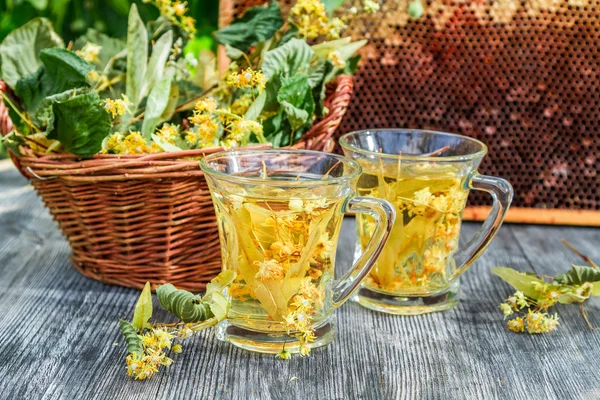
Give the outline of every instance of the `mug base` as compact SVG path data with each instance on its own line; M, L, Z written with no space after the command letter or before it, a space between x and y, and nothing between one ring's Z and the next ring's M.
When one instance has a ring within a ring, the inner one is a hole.
M268 354L278 354L284 349L293 354L298 353L301 345L298 339L285 333L269 333L250 330L249 329L237 326L227 321L223 321L217 327L216 335L219 340L231 343L235 346L250 351ZM332 342L335 337L335 327L332 322L328 321L326 323L315 329L315 340L307 345L311 350L317 348L324 346Z
M371 290L365 287L361 287L353 297L353 300L366 308L384 313L398 315L416 315L447 310L456 306L459 302L458 295L458 285L452 285L447 291L426 296L419 296L398 294L396 295L385 294Z

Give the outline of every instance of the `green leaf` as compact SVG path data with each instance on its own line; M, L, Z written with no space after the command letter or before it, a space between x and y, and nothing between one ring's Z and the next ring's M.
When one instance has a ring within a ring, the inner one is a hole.
M361 56L362 55L358 54L347 60L345 68L343 73L350 76L355 74L358 68L360 60L361 60Z
M61 48L53 48L40 51L40 59L43 65L34 74L20 79L17 84L15 92L22 102L26 110L35 115L46 97L63 93L69 89L84 88L89 87L86 76L94 68L79 56L72 52ZM41 110L42 114L47 114L49 110ZM47 108L49 104L46 102L45 107Z
M591 292L589 292L584 295L579 295L573 292L567 292L562 294L561 294L558 299L558 303L565 304L582 303L587 300L591 296Z
M47 9L48 5L48 0L25 0L29 3L35 8L39 11L43 11Z
M147 93L153 89L153 85L163 79L165 71L166 64L170 54L173 43L173 31L168 31L160 37L156 42L153 47L144 79L144 83L140 93L140 99L142 99Z
M77 92L82 93L86 91L86 89L81 89L77 88L64 91L64 92L48 96L42 100L36 110L30 113L31 120L37 127L48 127L47 132L48 134L53 129L52 125L54 116L52 109L52 105L57 102L66 100L70 97L75 95Z
M171 284L165 284L157 287L156 293L161 306L176 316L185 323L204 321L213 317L214 315L211 310L209 304L202 302L201 297L184 290L178 290Z
M245 53L242 51L230 45L226 44L225 46L226 52L227 57L231 59L232 60L238 60L238 59L243 57Z
M94 29L89 29L85 34L77 39L74 44L73 49L78 50L82 49L86 43L92 43L101 46L99 57L99 61L97 64L99 69L104 69L109 62L111 58L115 56L125 49L127 44L124 40L110 37Z
M299 30L297 26L293 24L289 23L289 27L281 37L280 41L279 42L279 46L280 46L286 43L293 38L297 38L298 36Z
M315 108L314 100L312 96L312 90L308 82L308 77L302 73L291 77L283 79L281 88L278 93L277 99L280 103L290 124L292 131L295 132L309 123L312 123L312 118Z
M316 54L304 40L293 38L288 42L281 46L266 52L262 66L262 71L268 79L281 75L286 77L300 73L308 73L311 61Z
M537 300L541 294L541 293L535 290L534 283L537 283L546 285L547 283L542 280L506 267L497 267L490 270L495 274L515 288L517 291L521 291L523 294L532 299Z
M58 139L67 152L77 155L86 157L94 155L100 151L103 139L110 134L111 124L110 116L105 110L100 103L100 98L96 92L90 91L70 98L64 101L56 102L52 106L54 116L53 129L49 138L54 139Z
M368 43L368 40L363 40L352 42L350 37L345 37L345 38L324 42L314 45L311 47L315 53L319 58L326 58L330 52L336 51L341 60L346 61L355 55L358 50Z
M36 72L41 65L38 57L41 50L48 48L59 47L64 47L64 43L60 37L54 32L51 22L44 18L37 18L30 21L21 27L16 29L6 36L0 45L0 77L14 90L19 79L32 74Z
M253 46L272 37L284 24L280 8L277 2L271 1L267 6L257 6L249 8L242 17L233 21L230 25L225 27L214 33L215 40L224 45L229 45L246 53Z
M593 287L591 291L591 296L600 296L600 283L595 283L594 285L593 283Z
M147 100L142 127L143 138L150 139L169 103L172 81L170 77L166 77L159 80L156 85L152 89Z
M581 285L587 282L591 282L591 283L600 281L600 270L587 266L580 266L572 265L572 268L568 272L558 275L553 278L557 283L564 285Z
M408 14L413 18L418 19L422 17L424 13L424 7L421 2L420 0L413 0L408 6Z
M152 316L152 307L151 286L149 282L147 282L144 287L139 298L137 303L135 309L132 322L132 326L140 332L143 328L150 328L149 320Z
M264 90L262 90L248 109L245 114L243 119L250 120L257 120L263 109L265 105L267 97L267 92Z
M215 293L220 293L223 289L231 284L234 280L236 276L235 272L231 270L225 270L220 273L207 284L206 288L206 292L203 299L207 298Z
M140 17L136 5L132 4L129 15L128 22L127 47L127 61L126 84L126 95L133 104L135 110L141 101L141 93L147 68L148 56L148 34L143 22ZM122 126L126 126L129 122L122 118L123 123Z
M130 354L136 354L140 359L143 355L143 350L141 340L138 336L136 329L127 321L122 319L120 321L120 329L122 333L125 338L127 345L127 349Z
M17 131L13 129L10 133L2 137L0 134L0 143L6 148L19 157L21 154L19 148L19 146L25 143L25 138L17 133Z

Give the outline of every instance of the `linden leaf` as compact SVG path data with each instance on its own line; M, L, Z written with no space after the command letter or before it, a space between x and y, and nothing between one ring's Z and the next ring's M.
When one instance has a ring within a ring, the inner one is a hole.
M152 306L151 287L149 282L147 282L144 287L136 305L133 317L132 324L133 327L140 331L144 328L150 328L150 324L148 322L152 315Z
M127 349L129 353L133 354L137 354L140 359L143 355L143 350L141 341L138 335L136 330L128 321L121 319L120 322L120 329L122 333L125 338L127 345Z
M136 5L132 3L128 19L127 52L126 92L126 95L133 104L135 110L141 101L142 88L143 88L146 75L148 56L148 33L144 24L139 15ZM122 128L128 125L130 117L126 113L122 119Z
M202 301L201 297L184 290L177 289L171 284L165 284L157 287L156 291L159 302L163 308L170 312L186 323L204 321L214 316L210 308L209 304Z
M216 292L211 295L210 308L215 317L218 321L222 321L226 318L229 306L229 302L225 296L218 292Z
M35 18L22 26L12 31L0 44L0 75L5 82L14 90L19 79L32 74L36 72L41 65L39 58L40 51L47 48L60 47L64 47L64 42L54 31L51 22L44 18Z
M241 18L236 19L229 25L221 29L214 33L214 37L219 44L229 45L246 53L252 46L269 39L283 26L284 22L278 2L272 1L267 6L257 6L249 8Z
M102 106L98 95L94 90L93 91L77 95L66 100L53 103L52 108L54 116L52 130L48 135L49 138L59 140L67 152L81 156L91 156L99 152L102 146L102 142L106 136L110 134L111 123L109 115Z
M546 285L547 283L542 280L520 272L511 268L503 267L497 267L492 269L492 273L498 276L519 291L520 291L528 297L532 299L536 300L540 297L541 293L535 290L535 283Z
M564 285L581 285L587 282L591 282L591 283L600 281L600 270L587 266L580 266L572 265L572 268L568 272L558 275L553 278L557 283Z
M225 270L220 273L207 284L206 288L206 292L203 298L203 300L207 298L215 293L220 293L223 289L231 284L234 280L236 276L235 272L231 270Z

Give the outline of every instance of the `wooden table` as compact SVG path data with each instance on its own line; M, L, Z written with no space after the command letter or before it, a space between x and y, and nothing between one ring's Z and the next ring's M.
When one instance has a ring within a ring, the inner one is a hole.
M281 361L272 356L249 353L217 340L210 330L190 340L172 366L145 382L134 382L125 375L126 348L118 330L118 318L130 316L139 291L106 285L84 278L69 263L69 247L28 183L6 162L0 162L0 399L73 399L86 398L149 399L159 398L188 399L390 399L394 398L519 399L600 399L600 331L590 331L575 306L558 306L561 325L556 333L534 336L507 332L498 305L512 290L490 272L490 268L501 265L554 275L579 259L560 244L560 238L567 238L582 251L600 261L600 229L511 225L504 226L488 250L462 279L462 301L458 307L446 312L413 317L388 316L364 309L354 303L346 303L336 314L338 333L336 341L328 347L314 351L311 357ZM348 268L352 254L353 219L345 222L338 259L341 268ZM600 326L600 307L597 302L588 305L588 313L593 323ZM465 224L465 236L474 234L477 225Z

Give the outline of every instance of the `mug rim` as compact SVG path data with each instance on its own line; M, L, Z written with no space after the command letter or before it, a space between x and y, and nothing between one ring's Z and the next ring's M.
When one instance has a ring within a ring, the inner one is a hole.
M468 161L484 157L488 151L487 145L481 141L464 135L432 130L422 129L396 128L378 128L376 129L365 129L349 132L340 137L339 142L340 146L345 149L362 154L377 157L397 160L398 159L410 161L428 161L445 162ZM403 155L375 152L357 147L348 143L347 138L353 135L367 134L373 132L382 132L405 133L411 132L419 134L427 133L442 136L447 136L464 139L480 146L480 150L471 154L448 156L437 156L433 157L427 156Z
M358 162L346 156L337 154L311 150L297 149L239 149L237 150L226 150L204 156L200 161L200 166L204 173L208 175L213 175L225 180L235 183L243 183L258 184L280 186L291 186L295 187L336 184L346 182L356 178L362 173L362 168ZM263 154L270 155L277 155L288 154L322 156L333 158L351 167L350 173L337 177L328 176L325 179L288 181L284 180L265 179L258 177L252 177L233 175L221 172L208 165L210 161L222 157L241 156L250 154L259 155Z

